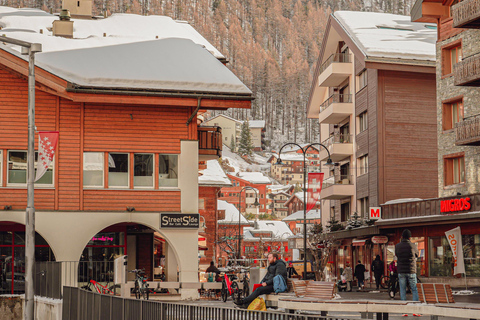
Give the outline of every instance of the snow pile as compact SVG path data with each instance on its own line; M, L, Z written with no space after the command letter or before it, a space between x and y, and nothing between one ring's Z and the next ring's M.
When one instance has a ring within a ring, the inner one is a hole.
M46 30L52 28L53 20L59 20L58 16L50 14L38 9L22 8L20 9L0 6L0 25L5 36L25 41L41 43L43 52L57 51L104 46L169 38L177 38L188 39L204 47L218 59L226 59L223 55L189 24L185 22L177 21L165 16L144 16L132 14L114 14L108 18L96 20L70 19L74 22L74 39L69 39L51 36L53 32ZM17 51L21 50L16 46Z
M295 221L302 220L303 222L304 216L304 211L302 210L295 212L283 219L281 220L284 221ZM313 209L308 212L307 213L306 218L307 216L307 220L317 219L321 219L321 211L322 210L318 209L313 210Z
M201 174L198 179L199 184L200 186L204 185L227 186L231 186L231 182L225 173L221 166L217 160L208 160L206 163L207 168L198 172Z
M478 292L476 292L472 290L460 290L458 291L453 291L452 294L455 295L473 295L477 293Z
M238 224L239 220L239 211L234 205L227 202L223 200L217 200L217 210L225 210L225 219L219 220L218 219L218 224ZM248 224L248 220L242 215L240 215L241 223L242 224Z
M368 57L377 57L399 59L410 59L436 62L436 46L437 32L435 24L411 22L410 16L406 16L383 13L344 11L335 11L334 16L345 29L349 35L364 54Z
M254 232L265 233L271 233L271 238L282 239L286 240L288 237L293 235L293 233L290 229L288 225L282 221L258 220L254 222L255 227L244 227L244 236L245 240L254 240L259 238L254 236Z
M267 177L262 174L264 173L258 172L239 172L235 175L237 176L241 179L248 181L251 183L256 184L270 184L272 181Z

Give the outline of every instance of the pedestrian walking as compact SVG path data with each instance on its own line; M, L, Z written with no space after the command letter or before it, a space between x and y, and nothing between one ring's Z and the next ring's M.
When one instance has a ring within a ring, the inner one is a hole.
M342 275L345 277L347 285L347 291L352 291L353 272L352 268L350 267L350 263L348 262L347 261L345 269L343 271Z
M358 260L358 263L355 268L354 274L356 279L357 279L358 285L358 290L363 292L364 288L365 273L366 269L365 266L362 264L360 260Z
M415 244L410 241L411 235L411 230L405 229L402 234L401 240L395 247L395 254L397 257L397 268L399 283L401 300L406 301L407 280L408 281L413 295L413 301L419 301L418 291L416 285L417 281L416 270L416 260L418 256L418 250Z
M389 290L389 294L391 298L394 298L396 292L398 288L398 275L396 263L396 257L394 257L394 260L389 264L388 268L390 276Z
M381 279L381 278L384 273L384 262L381 260L380 255L377 255L375 260L372 262L372 266L371 267L374 274L376 285L376 289L379 290Z

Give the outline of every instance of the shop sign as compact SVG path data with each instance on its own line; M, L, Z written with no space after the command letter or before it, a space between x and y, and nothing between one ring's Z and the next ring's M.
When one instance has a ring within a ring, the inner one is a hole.
M199 214L187 214L165 213L161 213L161 219L160 228L199 228L199 224L200 216Z
M442 200L441 203L441 213L456 212L462 211L466 211L470 210L471 207L470 198L468 197L464 198L456 199Z
M373 236L371 239L372 243L379 244L383 244L388 243L388 237L386 236Z
M370 207L369 210L369 220L377 220L381 219L381 207Z

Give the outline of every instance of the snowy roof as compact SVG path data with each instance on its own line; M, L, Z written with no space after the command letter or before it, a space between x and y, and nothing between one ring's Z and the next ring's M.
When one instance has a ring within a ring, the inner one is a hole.
M224 56L187 22L173 20L169 17L156 15L144 16L133 14L114 14L107 18L95 20L79 19L71 19L74 23L74 39L70 39L52 36L52 32L46 29L52 27L53 21L60 18L38 9L24 8L20 9L0 6L0 24L3 33L8 37L31 42L42 43L43 52L57 51L104 46L168 38L178 38L189 39L198 44L203 46L217 58L224 60ZM42 28L43 34L39 33ZM17 47L17 52L21 50Z
M227 202L223 200L217 200L217 210L225 210L225 219L219 220L218 219L218 224L238 224L239 218L239 211L234 205ZM242 214L240 218L241 220L241 224L249 224L248 220L247 220Z
M135 90L171 91L251 95L251 91L226 67L203 48L190 40L175 38L166 39L74 50L50 52L36 54L36 64L43 69L73 84L74 87Z
M264 128L265 126L265 120L249 120L249 127L252 128Z
M281 220L284 221L292 221L303 220L304 218L304 211L302 210L300 210L296 212ZM313 209L308 212L307 213L307 220L317 219L321 219L321 210L319 209Z
M435 24L412 22L410 16L406 16L383 13L368 12L346 11L336 11L333 15L335 17L366 57L376 57L400 59L436 61L436 48L437 32Z
M254 223L257 228L253 227L244 227L244 240L255 240L260 238L254 236L252 232L257 232L270 233L272 238L282 239L286 239L293 234L289 227L285 222L281 221L259 220Z
M283 193L287 192L291 189L295 187L291 185L283 185L279 184L277 185L268 185L267 188L268 189L272 192L270 193Z
M223 114L220 114L212 118L205 120L205 122L209 122L218 117L223 117L230 120L240 123L242 123L242 121L238 120Z
M271 180L262 173L260 172L239 172L234 176L236 176L241 179L248 181L255 184L267 184L271 183Z
M230 186L232 185L230 180L225 173L221 166L217 160L207 160L206 163L207 168L203 170L200 170L200 174L198 181L200 186Z
M304 157L303 154L291 153L287 153L283 154L283 151L282 154L280 156L281 160L284 161L299 161L303 162L304 161ZM279 158L277 154L273 154L271 155L275 158Z
M424 200L420 198L404 198L402 199L397 199L388 201L383 204L385 205L396 204L409 202L422 201Z

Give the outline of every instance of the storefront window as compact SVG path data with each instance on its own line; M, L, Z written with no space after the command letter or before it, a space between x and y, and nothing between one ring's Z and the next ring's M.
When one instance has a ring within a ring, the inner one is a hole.
M452 276L453 272L453 257L451 249L445 236L440 237L431 237L429 240L430 276ZM463 235L462 238L466 275L470 277L480 277L480 235Z
M425 252L425 242L424 237L413 237L409 240L416 245L419 253L419 257L418 257L416 262L417 268L417 275L424 276L426 276Z

